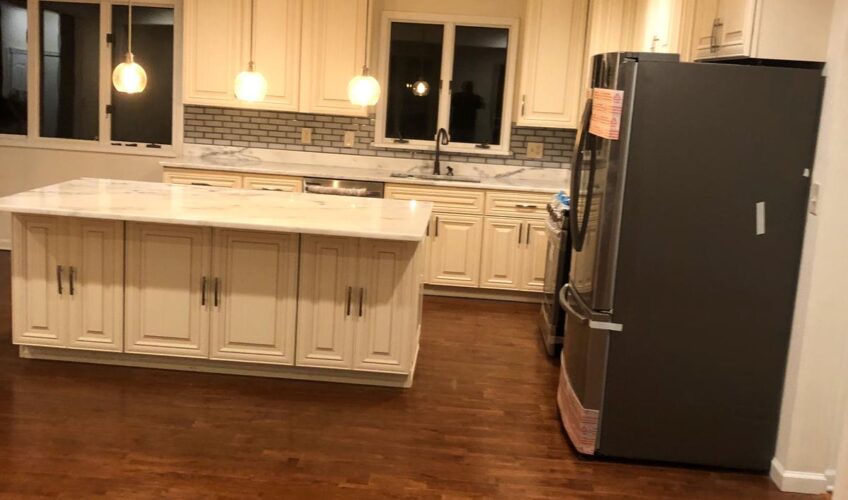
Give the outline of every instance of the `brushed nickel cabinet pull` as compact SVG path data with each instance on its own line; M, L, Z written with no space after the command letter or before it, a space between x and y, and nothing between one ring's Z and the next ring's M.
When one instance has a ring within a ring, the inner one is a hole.
M518 238L518 244L521 245L522 243L522 236L524 224L522 222L519 227Z
M72 265L69 269L69 293L72 297L75 293L75 269Z
M364 295L365 291L364 288L360 288L359 301L359 309L358 316L361 317L363 316L363 309Z
M526 94L524 95L522 95L521 102L521 116L523 117L525 116L526 98Z
M439 235L439 218L437 215L435 218L435 237L438 237Z
M58 294L61 295L63 294L63 288L62 279L63 269L61 265L57 265L57 282Z
M428 222L426 229L426 236L430 237L430 223Z
M529 222L527 225L527 231L525 241L526 245L530 246L531 229L531 225Z
M217 307L219 306L220 302L219 290L220 286L220 279L216 277L214 283L214 306Z
M516 209L517 208L524 209L534 209L538 208L538 206L533 204L524 204L518 203L520 204L515 204Z
M202 182L190 182L191 185L197 186L201 186L212 187L212 185L208 183Z
M201 292L201 305L206 306L207 281L208 280L206 276L202 277L201 288L202 288Z
M352 291L352 287L348 287L347 290L346 311L346 316L350 316L351 308Z
M261 187L260 190L267 191L282 192L283 190L284 189L278 188Z

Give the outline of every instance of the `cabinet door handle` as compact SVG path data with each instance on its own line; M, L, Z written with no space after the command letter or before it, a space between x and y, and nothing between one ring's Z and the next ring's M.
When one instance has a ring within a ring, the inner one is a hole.
M205 277L202 277L201 286L201 305L206 307L207 280L207 277L203 276Z
M214 306L217 307L219 306L220 302L219 290L220 286L220 279L216 277L214 281Z
M428 222L426 229L426 236L430 237L430 223Z
M63 269L61 265L57 265L56 274L57 272L57 282L58 294L61 295L63 294L63 288L62 279Z
M69 293L72 297L75 293L75 269L72 265L69 269Z
M519 227L518 240L518 244L520 245L522 244L522 240L523 230L524 225L522 222Z
M520 204L515 204L515 207L521 209L537 209L538 207L537 205L533 204L526 204L518 203Z
M521 116L523 117L525 116L526 100L526 94L524 94L523 96L522 94L521 105Z
M360 288L359 301L359 307L358 316L361 317L363 316L363 306L365 289L364 288Z
M435 218L435 237L438 237L439 235L439 218L437 215Z
M531 225L529 222L527 225L527 231L525 240L525 244L529 246L530 245L531 229Z
M352 287L349 286L347 289L346 310L346 316L350 316L351 309L352 291Z

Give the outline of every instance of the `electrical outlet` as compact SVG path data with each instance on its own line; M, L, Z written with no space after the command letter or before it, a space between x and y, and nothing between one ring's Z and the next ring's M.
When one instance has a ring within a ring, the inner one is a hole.
M820 183L813 183L811 187L809 201L809 213L813 215L818 215L818 206L820 202Z
M312 133L313 129L305 127L301 129L301 143L304 144L311 144L312 142Z
M353 131L346 131L344 134L344 146L350 148L354 147L355 143L355 132Z
M528 142L527 147L527 157L535 159L539 159L543 158L544 154L544 144L539 142Z

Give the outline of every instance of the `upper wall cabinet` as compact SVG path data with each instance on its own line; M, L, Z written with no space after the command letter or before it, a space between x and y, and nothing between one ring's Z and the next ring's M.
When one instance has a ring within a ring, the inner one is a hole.
M293 111L298 109L300 78L302 0L256 0L254 18L255 67L268 81L268 97L261 103L245 104L235 98L234 81L237 74L246 69L250 58L251 26L251 0L185 0L184 56L184 103L231 107L245 107Z
M578 110L580 106L588 0L528 0L527 5L523 58L521 66L521 79L518 105L517 124L521 126L576 128L578 124Z
M636 51L651 52L679 53L682 60L688 60L692 20L695 0L636 0L635 27L631 49Z
M696 0L692 49L695 59L702 60L752 57L750 58L808 61L824 61L826 57L830 20L833 0Z
M347 89L349 80L360 73L365 61L365 40L367 9L367 0L303 0L303 54L301 70L303 77L301 91L300 112L321 113L360 116L366 116L367 110L349 103Z

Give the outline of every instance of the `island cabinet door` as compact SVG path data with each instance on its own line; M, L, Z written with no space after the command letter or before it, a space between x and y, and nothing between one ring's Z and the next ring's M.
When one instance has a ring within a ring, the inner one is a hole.
M526 222L520 219L486 217L484 227L483 248L481 266L481 287L486 288L507 289L518 290L521 278L521 259L524 242Z
M354 313L357 318L354 366L355 370L401 373L409 373L418 323L418 308L420 294L420 271L417 265L415 243L374 240L361 240L359 256L359 285L354 292Z
M341 368L351 369L353 365L353 339L357 316L354 307L354 290L356 283L358 240L354 238L346 238L303 235L301 239L301 254L298 301L296 362L298 366Z
M119 221L84 219L66 219L68 251L67 261L68 295L68 347L80 349L121 352L123 348L124 248L123 222Z
M446 214L436 214L430 228L431 240L428 278L427 282L431 284L456 286L477 287L479 283L480 260L482 239L482 216Z
M211 230L203 227L138 223L126 223L126 328L125 351L130 353L153 354L201 358L208 357L209 317L214 298L214 288L210 274Z
M297 301L298 249L298 234L268 233L221 229L213 232L213 306L211 330L211 359L292 365L294 358ZM219 290L217 300L214 293L216 285Z
M65 244L66 236L59 218L55 217L27 215L14 215L13 221L12 282L13 338L14 344L27 345L65 347L66 343L67 329L64 310L67 296L66 268L62 263L61 253Z

